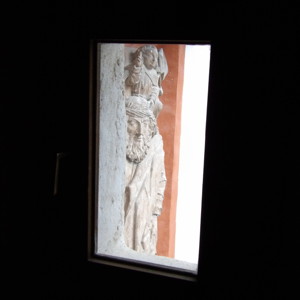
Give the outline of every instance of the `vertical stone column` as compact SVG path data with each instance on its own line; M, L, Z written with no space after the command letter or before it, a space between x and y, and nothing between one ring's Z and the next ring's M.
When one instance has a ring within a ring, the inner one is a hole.
M99 181L98 200L99 198L98 212L97 241L98 239L97 251L103 253L112 253L114 249L119 248L115 245L123 242L123 203L126 149L126 121L124 91L124 48L123 44L101 44L98 49L99 83L98 94L99 123Z

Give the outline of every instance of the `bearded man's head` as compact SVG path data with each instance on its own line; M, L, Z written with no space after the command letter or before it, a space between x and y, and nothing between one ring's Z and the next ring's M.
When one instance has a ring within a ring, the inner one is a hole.
M127 139L126 156L128 160L134 163L140 163L147 155L152 137L157 133L157 127L156 120L151 109L150 110L149 105L146 101L134 96L127 99L126 104L127 126Z

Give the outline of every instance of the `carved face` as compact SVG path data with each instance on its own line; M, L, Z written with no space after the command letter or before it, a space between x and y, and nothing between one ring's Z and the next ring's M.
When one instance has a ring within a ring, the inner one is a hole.
M158 63L158 53L154 49L152 50L148 50L145 52L144 53L144 63L147 69L155 69L157 67Z
M155 124L150 118L146 118L128 117L127 126L127 146L126 153L128 160L132 162L137 163L141 162L145 157L150 146L150 141L152 137L154 132L154 128Z

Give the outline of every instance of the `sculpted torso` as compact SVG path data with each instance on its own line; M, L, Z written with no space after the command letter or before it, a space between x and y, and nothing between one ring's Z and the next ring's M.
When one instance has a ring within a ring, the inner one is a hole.
M161 213L163 202L166 179L165 174L163 141L158 129L156 119L159 113L162 108L162 104L158 97L163 92L160 84L162 77L159 70L157 49L153 46L148 45L137 49L131 64L127 67L128 75L125 81L126 88L130 88L130 93L126 100L127 128L126 178L124 196L124 233L126 245L135 251L151 254L156 254L157 232L157 218Z

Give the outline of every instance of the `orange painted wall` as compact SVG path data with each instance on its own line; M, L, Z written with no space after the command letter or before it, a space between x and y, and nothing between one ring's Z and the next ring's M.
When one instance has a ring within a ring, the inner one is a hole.
M162 47L164 51L168 64L169 71L165 79L162 84L164 93L160 98L164 106L158 118L158 126L164 142L165 160L165 164L167 180L167 184L166 188L162 214L158 219L158 235L157 254L174 258L175 248L176 218L176 210L178 186L178 177L179 155L181 111L182 97L185 45L157 45L158 48Z
M173 258L175 251L176 216L176 210L178 186L178 177L179 155L181 111L182 98L183 76L185 49L185 45L167 44L156 44L157 49L163 48L168 64L168 73L162 84L164 93L160 98L164 106L158 117L158 124L159 130L163 138L165 155L165 165L167 181L162 212L158 219L158 232L157 255L165 256ZM143 44L126 44L126 46L137 48Z

